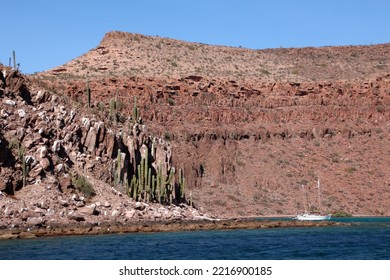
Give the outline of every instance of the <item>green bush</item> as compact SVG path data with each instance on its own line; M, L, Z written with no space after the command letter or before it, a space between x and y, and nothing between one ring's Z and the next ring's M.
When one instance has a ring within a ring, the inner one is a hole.
M339 210L332 214L333 217L352 217L352 214L349 213L342 210Z
M164 136L164 137L166 141L170 141L171 139L171 133L167 131L165 131Z
M94 196L96 194L92 185L87 179L87 178L81 175L78 175L78 177L73 179L73 184L86 198L90 198Z

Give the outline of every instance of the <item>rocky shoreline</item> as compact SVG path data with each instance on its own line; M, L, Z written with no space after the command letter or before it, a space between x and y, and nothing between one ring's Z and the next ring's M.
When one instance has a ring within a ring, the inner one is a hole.
M9 228L0 229L0 239L21 239L41 237L58 236L93 235L108 234L148 232L167 232L184 231L207 230L222 230L245 229L262 229L275 228L298 227L321 227L338 225L339 223L330 221L316 222L311 222L291 220L282 221L280 220L262 220L251 218L247 219L230 219L196 220L176 221L172 222L164 221L140 222L118 223L103 222L97 223L82 222L77 224L72 224L41 227L31 227Z

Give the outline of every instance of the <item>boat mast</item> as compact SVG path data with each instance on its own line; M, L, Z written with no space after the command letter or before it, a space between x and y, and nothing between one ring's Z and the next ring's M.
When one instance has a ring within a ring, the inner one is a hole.
M304 195L304 208L305 212L303 213L308 213L307 208L308 201L307 192L304 185L301 185Z
M322 212L321 209L321 205L320 190L320 181L319 176L317 181L318 195L318 200L319 210L320 214Z

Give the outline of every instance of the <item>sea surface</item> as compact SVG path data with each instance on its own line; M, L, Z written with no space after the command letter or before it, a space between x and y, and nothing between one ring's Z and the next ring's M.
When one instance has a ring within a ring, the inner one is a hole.
M104 260L146 260L159 259L174 260L179 259L212 260L217 259L250 260L254 259L267 260L336 260L340 259L353 260L390 260L390 218L332 218L332 220L353 224L326 227L261 229L249 230L227 230L157 233L137 233L88 236L54 237L18 240L0 240L0 260L8 259L17 260L37 259L42 260L58 259L63 260L93 259Z

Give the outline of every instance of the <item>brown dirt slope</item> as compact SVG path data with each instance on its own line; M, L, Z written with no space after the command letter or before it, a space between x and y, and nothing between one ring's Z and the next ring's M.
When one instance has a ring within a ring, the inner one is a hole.
M51 69L48 73L64 74L70 76L83 76L87 74L91 76L132 76L158 78L178 78L193 75L207 76L212 78L257 79L276 81L295 81L293 82L332 80L359 80L375 77L379 74L387 73L390 68L390 44L366 46L287 48L256 50L192 43L171 39L119 32L108 32L97 47L62 66Z

